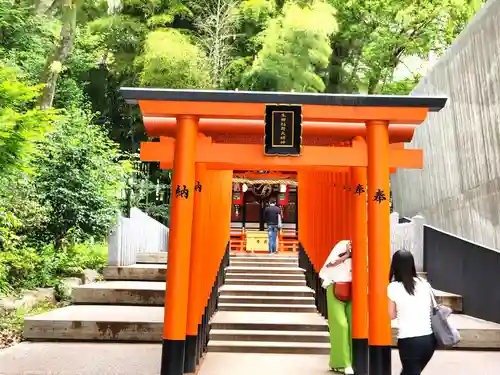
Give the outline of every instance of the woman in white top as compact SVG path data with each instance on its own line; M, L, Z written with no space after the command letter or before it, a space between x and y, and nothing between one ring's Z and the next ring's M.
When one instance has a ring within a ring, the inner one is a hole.
M436 347L436 341L431 326L431 287L427 282L417 277L414 259L410 251L399 250L392 257L388 290L389 306L389 313L391 320L398 319L398 348L402 366L401 375L420 375L423 370L432 357Z
M320 271L319 275L322 280L322 285L327 291L328 322L330 335L330 355L329 366L331 370L335 372L349 375L354 373L352 366L352 305L351 300L352 262L351 258L352 246L351 241L347 240L343 240L335 245L324 265Z

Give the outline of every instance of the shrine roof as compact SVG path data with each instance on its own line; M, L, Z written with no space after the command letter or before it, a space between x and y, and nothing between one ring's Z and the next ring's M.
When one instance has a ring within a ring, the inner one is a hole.
M190 90L147 88L136 88L124 87L120 89L123 98L130 104L134 104L140 101L165 101L188 102L247 103L285 104L331 106L368 107L395 107L418 108L427 108L431 111L438 112L446 105L447 97L410 96L384 95L327 94L321 93L270 92L209 90Z

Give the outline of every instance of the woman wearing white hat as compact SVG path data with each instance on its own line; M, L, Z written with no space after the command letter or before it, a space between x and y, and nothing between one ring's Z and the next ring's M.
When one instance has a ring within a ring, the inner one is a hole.
M330 334L330 343L331 345L329 366L332 371L345 374L354 374L352 367L352 305L351 298L352 266L351 253L352 245L350 240L342 240L335 246L321 270L319 275L323 282L322 286L327 290L328 323Z

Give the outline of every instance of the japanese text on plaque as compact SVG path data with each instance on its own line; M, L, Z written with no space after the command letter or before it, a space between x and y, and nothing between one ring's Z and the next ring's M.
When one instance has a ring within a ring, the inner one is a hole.
M293 147L294 128L293 130L294 123L293 112L291 111L275 111L274 114L273 144L274 146L289 147Z

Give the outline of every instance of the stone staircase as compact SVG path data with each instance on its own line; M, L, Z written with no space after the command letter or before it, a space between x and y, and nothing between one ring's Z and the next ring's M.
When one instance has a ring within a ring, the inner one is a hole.
M142 254L138 256L138 263L131 266L117 267L109 266L104 269L104 277L105 281L88 284L74 288L72 293L73 305L54 310L46 313L25 318L24 337L31 341L49 341L58 340L85 341L89 340L110 341L161 342L163 329L166 266L165 254Z
M314 291L306 286L304 270L299 268L297 256L288 256L250 255L231 256L230 266L226 270L226 284L220 289L219 300L219 309L212 321L208 350L215 352L291 353L298 354L329 354L329 342L328 327L325 320L317 311L314 302ZM455 311L451 319L453 323L461 332L462 340L458 347L467 348L500 348L500 325L473 318L462 314L462 296L435 290L438 303L449 306ZM397 321L393 321L393 343L396 344ZM420 272L419 277L426 278L425 274Z
M314 303L314 291L306 286L304 271L299 267L296 256L272 255L245 255L231 256L231 262L226 271L226 284L220 288L218 311L212 319L208 351L226 352L291 353L315 354L328 353L329 349L328 328L325 320L316 310ZM73 341L113 341L162 342L166 261L164 254L142 254L138 259L139 264L123 267L107 267L104 271L104 281L78 286L73 291L73 305L26 318L24 335L27 340L36 341L68 340ZM500 348L500 325L460 314L462 310L462 297L457 295L436 291L437 298L440 302L453 308L456 313L450 319L460 331L463 340L458 346L464 348ZM397 322L393 322L393 332L395 337Z
M329 354L329 336L326 322L316 309L313 290L306 286L304 271L298 265L298 256L265 255L255 256L231 256L230 266L226 270L226 282L219 292L219 310L212 319L208 351L215 352L320 354Z

